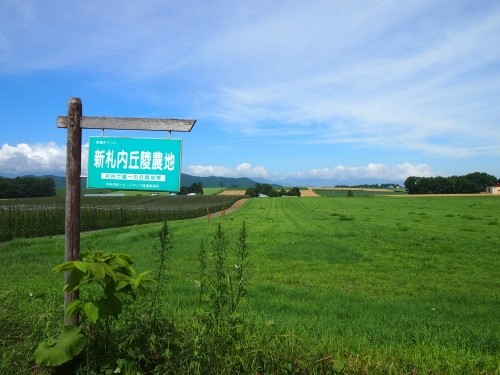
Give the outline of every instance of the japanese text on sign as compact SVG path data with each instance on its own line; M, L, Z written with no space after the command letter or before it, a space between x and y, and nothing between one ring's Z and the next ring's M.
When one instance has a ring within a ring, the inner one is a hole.
M153 152L145 151L135 151L127 152L123 150L120 151L115 154L114 150L98 149L94 151L93 159L94 161L94 168L117 168L143 170L166 170L173 171L175 164L175 155L171 152L164 155L163 152L157 151Z
M116 189L139 190L178 191L180 183L180 173L181 141L168 139L123 138L103 137L91 137L89 149L89 170L88 187L114 188Z

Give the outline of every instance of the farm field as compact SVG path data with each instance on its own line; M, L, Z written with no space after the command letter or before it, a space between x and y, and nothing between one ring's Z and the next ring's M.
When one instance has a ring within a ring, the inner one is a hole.
M500 219L500 198L482 197L427 197L393 199L389 197L354 197L281 199L250 199L237 211L212 219L195 219L169 222L175 248L168 260L168 282L163 296L171 315L187 319L196 304L198 296L194 281L198 279L196 261L200 241L211 236L219 223L234 243L242 223L246 223L250 255L248 266L248 292L243 312L255 322L255 335L271 330L277 332L291 346L304 354L281 373L293 373L294 364L306 360L308 353L318 353L317 361L326 361L330 358L345 357L345 374L494 374L500 372L500 287L498 273L500 266ZM0 244L0 350L3 354L0 370L7 371L10 365L23 370L30 366L32 341L44 335L44 330L62 317L62 278L49 270L63 260L64 240L62 236L13 240ZM133 254L138 270L154 268L153 244L161 223L154 223L82 234L82 251L102 249Z
M230 189L225 189L221 192L219 192L216 194L223 195L245 195L246 189L238 189L232 188Z
M83 197L81 201L81 231L120 227L153 222L189 219L202 216L228 208L242 197L220 196L164 196L137 195L133 196L93 196ZM35 198L0 200L0 241L10 240L14 238L27 238L48 235L64 234L65 197L52 197L50 198Z

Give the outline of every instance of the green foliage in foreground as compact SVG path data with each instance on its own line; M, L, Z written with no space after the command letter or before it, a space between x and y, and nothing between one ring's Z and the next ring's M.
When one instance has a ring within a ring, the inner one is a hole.
M500 255L498 245L500 198L484 197L433 197L417 198L373 197L249 200L242 209L224 217L171 222L169 226L174 236L174 249L168 258L165 287L161 290L162 316L179 323L173 327L167 324L158 339L164 356L178 354L178 343L167 344L164 339L193 328L193 307L198 305L200 273L195 261L201 240L214 233L219 223L225 228L229 244L237 242L237 229L244 220L248 229L247 243L252 254L246 264L246 298L242 299L240 313L251 327L239 332L239 341L217 362L229 373L236 373L235 360L244 365L239 373L251 373L253 362L264 366L259 373L308 373L307 368L327 373L337 358L345 358L344 373L404 374L494 374L499 371L500 347L498 270ZM61 300L62 279L50 274L50 269L63 258L64 238L52 238L16 240L0 245L0 354L0 373L11 373L13 367L27 374L32 363L31 350L49 334L55 332L62 319ZM82 250L108 249L133 253L138 269L154 269L156 255L151 246L157 236L158 223L82 235ZM138 321L129 319L141 332L152 325L148 315ZM197 337L200 331L192 331L191 337ZM143 311L138 301L136 309Z
M67 293L74 293L76 297L66 308L65 317L69 323L73 317L72 327L67 327L58 335L49 337L39 344L35 352L36 363L51 367L58 367L75 358L85 347L85 337L80 327L74 327L82 318L89 336L99 337L97 345L102 349L109 350L106 344L113 339L112 326L122 313L124 304L128 302L127 297L135 300L138 291L145 291L144 283L153 280L148 278L148 270L137 275L130 256L123 254L98 252L85 255L79 260L65 262L53 268L55 272L68 274L63 290ZM97 342L92 342L89 346L94 350ZM80 298L80 292L87 292L86 297ZM93 361L97 360L92 357Z

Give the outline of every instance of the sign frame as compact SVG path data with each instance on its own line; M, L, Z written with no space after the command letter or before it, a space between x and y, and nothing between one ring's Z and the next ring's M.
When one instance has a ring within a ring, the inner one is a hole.
M108 189L157 192L179 192L181 183L182 149L182 139L167 138L115 137L103 136L90 137L89 148L87 188L92 189Z

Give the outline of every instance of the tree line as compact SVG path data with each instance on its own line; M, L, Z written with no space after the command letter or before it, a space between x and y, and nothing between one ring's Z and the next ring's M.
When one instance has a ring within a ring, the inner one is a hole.
M41 197L50 197L56 195L55 181L49 177L24 176L22 177L10 178L0 177L0 199L20 198Z
M264 183L257 183L254 187L248 188L244 194L253 197L258 197L259 195L263 195L271 197L291 196L295 196L300 197L301 195L299 187L294 187L287 191L286 192L283 188L279 191L274 189L270 184Z
M421 177L411 176L407 178L404 184L408 194L467 194L480 193L486 191L486 186L492 186L500 181L495 177L486 173L475 172L462 176L443 177L439 176L435 177Z
M182 186L180 190L179 195L195 194L199 195L203 195L203 184L200 182L196 182L198 183L194 183L190 186Z
M358 188L375 189L379 189L381 188L386 189L399 188L401 184L395 183L383 183L381 184L370 184L350 185L335 185L335 188Z

